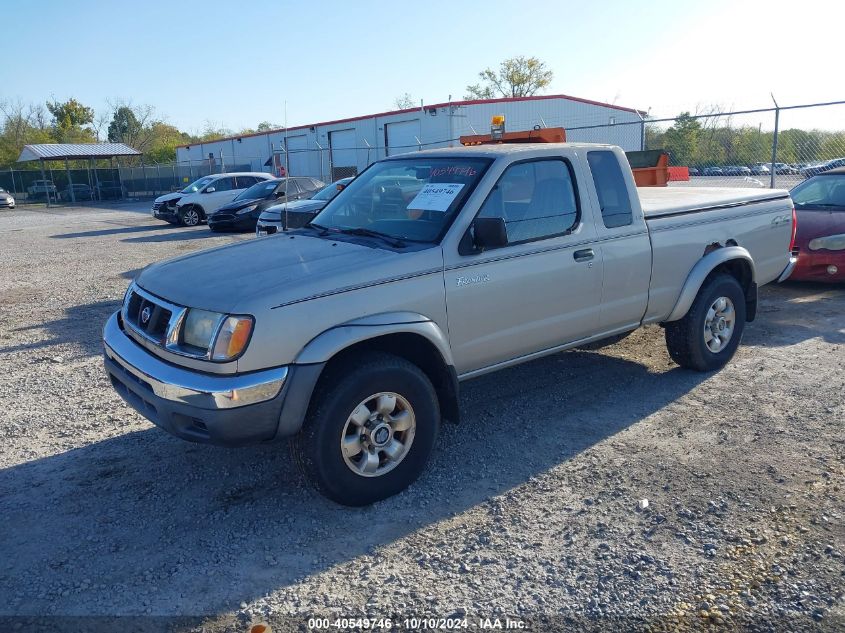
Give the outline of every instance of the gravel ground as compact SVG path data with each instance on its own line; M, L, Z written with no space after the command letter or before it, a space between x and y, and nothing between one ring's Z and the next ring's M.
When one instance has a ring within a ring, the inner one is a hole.
M467 618L468 629L479 630L479 618L512 618L535 630L619 626L623 628L702 629L716 625L770 630L845 629L845 440L845 287L789 284L762 290L760 313L733 362L719 374L703 375L679 369L668 359L660 328L649 327L604 350L565 353L464 383L461 425L444 427L429 471L405 493L369 508L351 509L331 504L308 489L289 461L285 444L231 450L185 443L156 429L122 403L110 387L101 366L100 330L136 271L152 261L250 236L212 236L206 228L186 229L159 224L130 204L117 210L75 209L3 212L0 221L0 629L23 626L20 616L196 616L207 631L243 630L256 621L272 621L275 629L306 626L309 616L394 618L394 624L412 616ZM86 619L39 619L66 631ZM149 618L136 621L172 625L175 620Z

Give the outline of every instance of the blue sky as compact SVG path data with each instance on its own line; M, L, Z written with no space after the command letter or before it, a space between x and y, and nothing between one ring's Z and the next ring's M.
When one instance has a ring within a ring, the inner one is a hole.
M430 104L460 98L480 70L515 55L539 56L556 74L548 93L561 93L648 110L657 117L716 104L730 108L768 107L772 91L782 105L845 99L845 85L820 61L838 58L845 3L720 0L634 3L619 1L412 1L304 2L147 0L143 2L4 0L0 49L0 98L31 102L72 97L101 111L111 99L155 106L157 116L190 131L200 131L206 122L236 130L266 120L283 124L285 103L290 126L392 109L395 97L407 93ZM796 123L845 128L845 107L791 115Z

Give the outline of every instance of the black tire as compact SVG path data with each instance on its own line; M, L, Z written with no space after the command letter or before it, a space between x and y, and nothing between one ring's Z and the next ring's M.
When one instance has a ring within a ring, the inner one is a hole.
M440 411L436 393L429 379L420 368L404 359L386 353L372 352L351 357L329 366L314 392L303 429L290 443L293 457L308 480L321 494L343 505L362 506L387 498L403 490L416 480L426 466L439 430ZM383 392L392 392L406 398L416 419L415 433L408 451L393 469L381 475L368 477L354 472L346 462L340 445L348 419L357 406L372 395Z
M718 274L707 280L700 290L688 312L682 319L666 324L665 329L666 344L671 357L679 366L704 372L720 369L732 358L741 340L744 328L746 315L745 297L741 286L735 278L727 274ZM719 351L715 352L710 349L705 340L705 328L708 312L715 302L722 297L730 299L736 315L731 336Z
M180 217L179 217L181 225L192 227L197 226L202 222L204 215L200 207L194 205L190 205L183 208L180 212Z

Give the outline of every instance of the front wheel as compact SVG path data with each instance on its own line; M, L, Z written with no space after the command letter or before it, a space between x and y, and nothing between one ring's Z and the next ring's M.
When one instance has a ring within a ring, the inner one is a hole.
M744 328L746 315L745 297L741 285L732 275L720 274L710 279L703 285L688 312L682 319L665 324L665 337L670 357L680 366L704 372L720 369L732 358L740 342Z
M407 360L385 353L369 353L353 357L329 367L314 394L303 429L291 444L294 457L307 478L322 494L339 503L351 506L367 505L398 493L414 482L427 464L439 429L440 411L435 390L425 373Z
M192 227L199 225L202 218L201 213L197 207L192 205L181 210L180 215L180 220L183 225Z

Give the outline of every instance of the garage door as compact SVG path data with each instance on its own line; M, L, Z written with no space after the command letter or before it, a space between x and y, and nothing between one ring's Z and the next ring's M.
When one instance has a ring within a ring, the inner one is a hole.
M387 156L415 151L419 149L418 141L420 134L420 121L417 119L412 120L385 124Z
M329 132L329 139L332 173L332 181L345 177L357 175L357 165L356 136L354 128L346 130L338 130Z
M309 162L308 157L309 155L306 135L289 136L286 141L286 148L288 152L287 158L291 176L309 176L308 169Z

